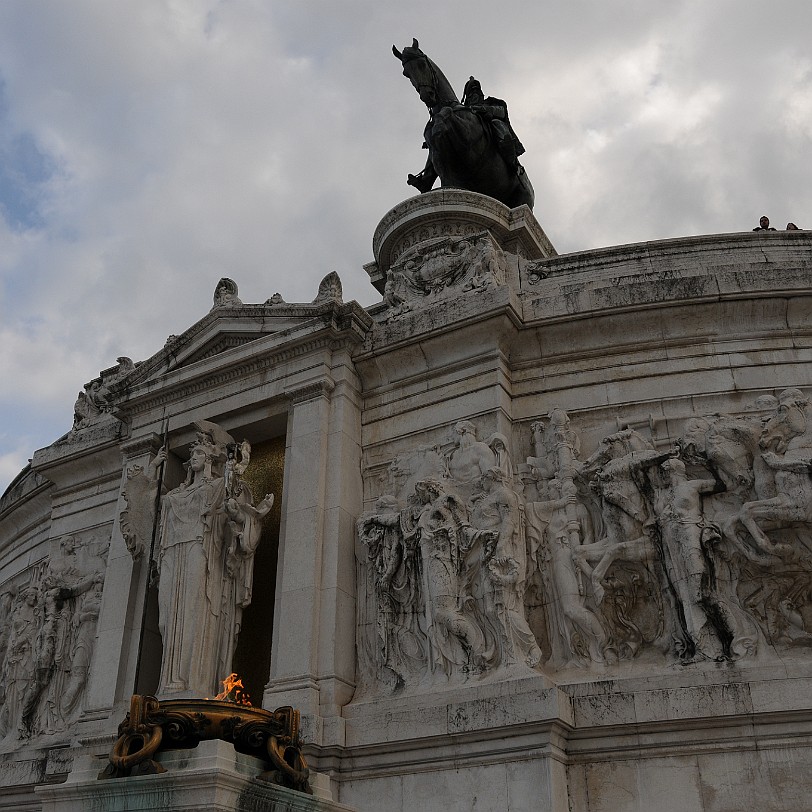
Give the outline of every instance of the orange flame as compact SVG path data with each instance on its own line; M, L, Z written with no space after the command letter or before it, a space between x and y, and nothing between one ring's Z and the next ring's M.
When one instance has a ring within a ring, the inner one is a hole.
M232 673L222 681L223 691L216 696L214 700L226 701L241 705L251 706L250 698L245 690L241 680L236 673Z

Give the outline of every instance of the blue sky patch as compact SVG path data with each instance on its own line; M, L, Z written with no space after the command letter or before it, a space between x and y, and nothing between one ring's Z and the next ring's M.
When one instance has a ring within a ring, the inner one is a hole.
M0 207L4 217L13 229L19 231L43 227L45 223L42 207L48 182L57 170L56 162L46 153L40 150L33 135L28 132L14 132L13 123L10 119L4 85L0 83L0 133L6 133L0 136Z

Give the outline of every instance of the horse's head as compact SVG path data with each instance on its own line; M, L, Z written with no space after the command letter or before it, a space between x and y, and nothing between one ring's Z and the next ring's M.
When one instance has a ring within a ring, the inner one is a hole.
M808 401L798 389L786 389L779 395L779 406L774 416L767 421L761 434L760 445L764 449L773 448L778 453L784 453L789 443L793 438L805 434L807 427L806 409Z
M392 49L394 54L402 63L403 73L410 81L417 91L421 99L426 105L430 109L452 102L458 103L458 99L447 79L433 61L426 56L419 47L418 41L413 38L413 44L400 51L393 45Z

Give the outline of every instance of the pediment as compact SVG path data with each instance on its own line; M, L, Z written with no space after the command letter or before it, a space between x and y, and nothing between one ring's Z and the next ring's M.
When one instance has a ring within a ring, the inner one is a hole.
M358 341L373 321L356 302L344 303L336 298L326 297L308 304L268 303L256 305L239 304L214 307L206 316L180 335L170 336L161 350L145 361L134 365L133 369L111 386L111 393L119 408L138 391L142 393L164 386L170 378L177 381L221 372L226 365L240 366L252 362L252 355L277 354L312 339L326 329L333 333L350 331Z
M211 358L234 348L242 346L268 334L268 332L255 332L245 333L228 331L216 334L208 338L202 346L198 345L183 356L177 359L176 363L172 365L173 369L184 367Z
M217 308L182 334L168 338L163 349L139 366L135 374L126 382L131 386L143 384L159 378L168 372L183 369L204 361L208 361L274 334L289 332L311 321L316 314L312 312L279 312L279 308L274 308L277 312L268 312L269 308L261 306L242 306L233 308ZM294 310L290 307L283 310Z

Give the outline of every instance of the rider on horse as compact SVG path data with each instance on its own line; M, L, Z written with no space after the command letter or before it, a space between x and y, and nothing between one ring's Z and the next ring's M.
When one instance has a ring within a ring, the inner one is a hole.
M480 82L471 76L465 86L463 94L462 103L479 115L490 129L498 151L508 165L515 169L520 174L523 170L518 161L518 157L526 151L510 125L506 101L493 97L484 97Z
M506 104L503 100L484 96L480 84L472 76L466 85L462 103L448 80L436 64L422 52L415 38L412 44L400 51L393 46L393 52L402 64L404 74L410 81L429 111L429 120L424 131L424 147L430 151L425 168L417 175L409 175L407 182L422 193L430 191L438 176L443 187L464 189L495 198L511 208L522 205L533 206L534 196L532 185L517 158L525 151L510 125Z

